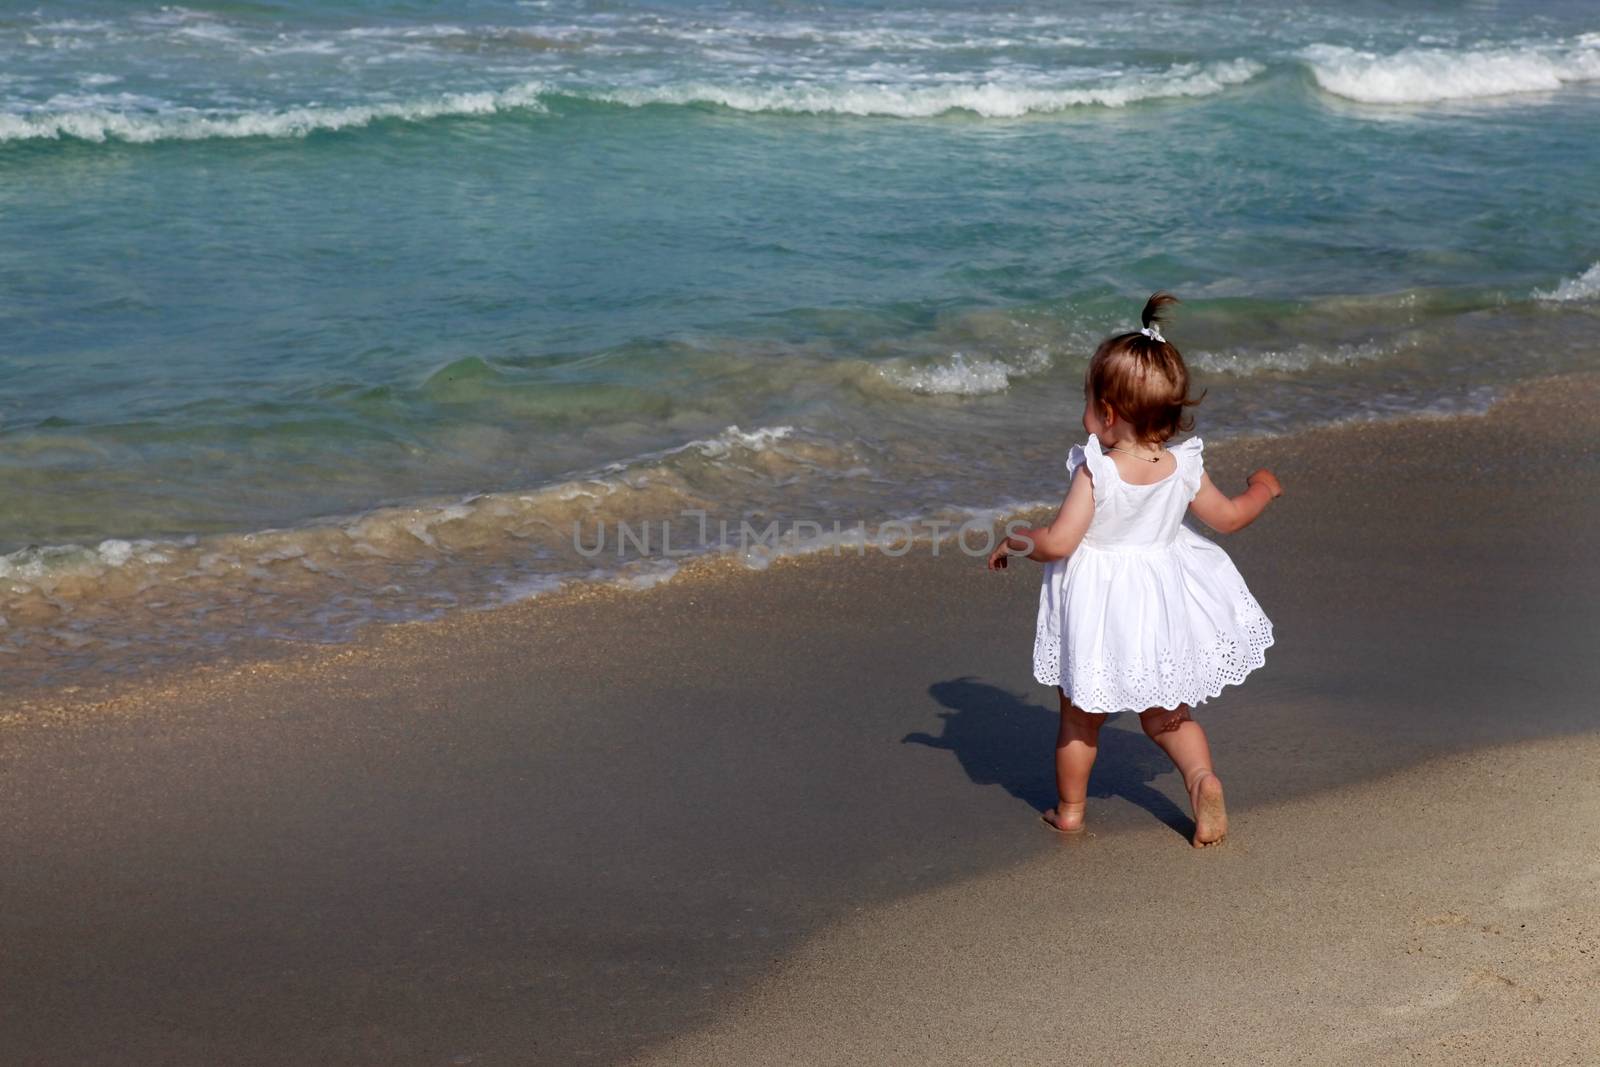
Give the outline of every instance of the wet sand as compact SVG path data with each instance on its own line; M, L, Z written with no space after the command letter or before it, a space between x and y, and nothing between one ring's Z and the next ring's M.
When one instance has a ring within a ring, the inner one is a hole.
M1513 1039L1571 1052L1590 1038L1600 907L1593 898L1600 712L1595 711L1600 378L1533 386L1483 417L1363 425L1208 448L1208 470L1225 486L1261 464L1275 468L1288 492L1254 527L1223 541L1278 628L1265 669L1201 710L1228 787L1234 837L1221 850L1192 851L1177 777L1130 719L1104 731L1088 810L1095 836L1062 841L1035 817L1051 800L1052 699L1028 677L1036 571L994 575L961 554L796 559L755 575L724 566L638 594L602 590L375 632L352 647L139 683L108 699L78 694L0 704L0 846L9 861L0 896L0 1063L307 1063L874 1062L1190 1059L1195 1051L1347 1063L1349 1049L1561 1062Z

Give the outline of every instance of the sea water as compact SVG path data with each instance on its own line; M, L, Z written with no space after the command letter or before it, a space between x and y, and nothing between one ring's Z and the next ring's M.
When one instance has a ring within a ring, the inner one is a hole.
M866 543L887 519L956 521L1059 495L1088 353L1106 332L1130 328L1146 294L1165 287L1185 300L1169 329L1206 392L1198 427L1210 439L1356 419L1479 412L1510 382L1595 366L1600 307L1600 13L1591 2L1374 3L720 3L505 0L131 4L74 0L0 10L0 668L11 682L55 681L209 654L248 636L338 641L366 622L430 615L596 579L650 584L675 563L634 540L588 552L604 529L673 520L680 544L726 550L688 531L815 522L838 543Z

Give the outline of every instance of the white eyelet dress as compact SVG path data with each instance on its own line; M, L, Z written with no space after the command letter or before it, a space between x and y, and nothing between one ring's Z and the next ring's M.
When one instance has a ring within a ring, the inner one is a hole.
M1203 473L1203 441L1193 437L1171 448L1178 468L1165 479L1145 486L1126 483L1093 435L1084 445L1074 446L1067 463L1069 479L1085 464L1092 477L1095 513L1082 542L1070 556L1046 565L1040 595L1034 654L1034 676L1042 684L1060 687L1076 707L1093 714L1199 705L1262 665L1273 640L1272 626L1225 551L1182 523Z

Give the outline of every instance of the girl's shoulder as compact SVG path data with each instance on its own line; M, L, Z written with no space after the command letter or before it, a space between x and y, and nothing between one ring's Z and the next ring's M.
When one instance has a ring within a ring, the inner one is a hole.
M1072 445L1066 463L1069 485L1080 469L1087 469L1092 481L1094 499L1098 506L1104 502L1113 482L1114 472L1107 470L1112 461L1103 451L1097 438L1091 434L1084 443Z
M1169 447L1178 463L1177 476L1187 488L1191 496L1199 490L1204 473L1203 440L1197 435Z
M1194 436L1174 445L1170 445L1168 450L1180 458L1189 457L1199 460L1203 455L1203 439L1198 436Z
M1092 475L1107 460L1096 437L1092 435L1083 443L1073 445L1069 451L1066 463L1069 474L1075 474L1080 467L1087 467Z

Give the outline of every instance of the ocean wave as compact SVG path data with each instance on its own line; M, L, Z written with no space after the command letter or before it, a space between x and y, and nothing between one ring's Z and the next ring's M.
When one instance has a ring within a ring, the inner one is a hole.
M608 464L601 468L603 473L614 474L642 464L656 464L674 457L694 453L709 459L726 459L742 450L754 453L762 452L791 437L796 432L793 426L760 427L752 431L741 430L736 424L710 438L696 439L675 447L646 453L627 460Z
M746 85L685 84L622 89L586 94L591 99L634 107L657 105L713 105L746 112L927 118L961 110L992 118L1014 118L1029 114L1058 112L1084 106L1121 107L1146 100L1209 96L1249 81L1266 69L1254 61L1241 59L1207 65L1181 64L1162 72L1129 75L1105 85L1073 88L998 83L927 85L858 84Z
M859 446L782 426L728 427L721 432L529 488L379 507L361 514L327 516L293 527L154 540L105 539L93 544L31 545L0 556L0 657L6 661L8 684L49 682L58 672L142 670L164 659L261 640L328 643L347 640L367 624L430 618L445 610L483 607L597 581L641 589L666 579L686 559L729 555L757 567L807 541L822 524L798 519L826 507L826 486L855 485L868 474Z
M999 359L971 358L960 351L939 362L923 364L891 364L876 368L878 375L885 381L903 390L926 395L961 395L968 396L989 395L1007 390L1014 378L1030 375L1047 369L1050 365L1050 355L1046 349L1039 348L1014 361Z
M86 95L57 97L33 109L0 113L0 143L60 139L138 143L250 138L298 138L315 132L359 128L383 120L418 122L439 118L477 116L518 111L548 111L548 101L558 98L639 107L654 105L715 105L746 112L906 117L931 117L961 110L998 119L1088 106L1120 107L1146 100L1210 95L1250 80L1264 68L1251 61L1239 60L1207 66L1179 65L1161 73L1129 75L1106 85L1060 89L1027 83L826 85L729 85L691 84L597 90L557 89L543 82L527 82L502 90L450 93L407 100L214 113L143 97Z
M1199 350L1185 356L1191 366L1206 372L1244 377L1257 374L1277 372L1298 373L1321 367L1339 367L1379 361L1415 345L1415 340L1409 338L1390 343L1368 342L1327 345L1301 343L1281 348L1237 348L1220 351Z
M676 25L657 23L632 28L653 37L689 42L702 47L729 46L765 48L776 42L804 46L822 46L849 51L908 52L967 50L999 50L1022 46L1037 48L1078 48L1091 43L1085 37L1014 24L1002 18L978 24L967 21L932 23L919 19L910 24L892 24L863 27L808 22L748 20L712 25L693 22ZM612 27L610 33L626 32L627 27Z
M262 137L271 138L303 137L314 132L360 127L381 120L422 121L442 117L485 115L514 110L546 110L541 98L546 88L543 83L529 82L499 91L451 93L411 100L342 106L313 106L218 115L202 113L192 108L120 110L99 106L0 114L0 142L71 138L94 142L113 140L133 143Z
M1497 386L1481 385L1425 398L1405 390L1379 390L1366 398L1361 409L1325 420L1319 425L1328 426L1432 420L1450 420L1481 417L1486 414L1505 397L1505 389ZM1294 431L1282 433L1269 432L1258 436L1271 437L1290 436Z
M1600 297L1600 263L1599 261L1578 277L1564 280L1551 291L1536 291L1532 294L1535 299L1548 302L1565 302L1589 300Z
M1299 52L1320 87L1330 93L1366 104L1412 104L1557 90L1569 84L1600 80L1600 41L1588 35L1571 43L1462 50L1413 48L1385 55L1326 44L1314 45Z
M744 483L781 471L785 475L854 466L853 454L818 440L797 440L794 426L765 426L746 431L734 424L714 435L604 465L540 487L378 508L353 516L333 516L294 527L170 540L104 540L93 546L75 544L28 546L0 556L0 579L11 584L0 598L37 593L57 596L120 571L138 570L140 591L161 577L176 580L237 574L265 577L264 567L292 561L300 568L322 573L349 566L352 560L380 558L392 561L424 553L482 548L496 540L512 546L577 518L602 518L615 521L675 514L678 506L704 502L708 491L729 479Z

